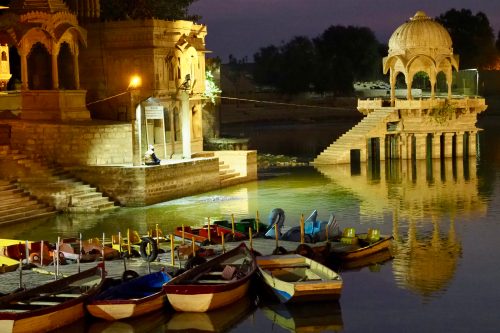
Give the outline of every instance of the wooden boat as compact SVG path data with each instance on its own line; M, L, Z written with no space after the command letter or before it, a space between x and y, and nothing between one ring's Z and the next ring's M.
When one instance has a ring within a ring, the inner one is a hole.
M149 313L162 308L166 300L166 296L162 288L164 284L172 278L167 273L160 271L138 277L122 283L116 286L107 289L96 295L87 303L86 307L89 313L95 317L111 321L134 317Z
M98 292L104 280L101 268L94 267L83 272L24 291L19 292L0 297L0 332L5 333L42 332L46 332L69 324L83 317L84 315L84 302L91 296Z
M232 229L217 225L210 225L210 229L207 224L205 226L198 228L187 226L185 226L183 232L182 227L178 227L174 230L174 234L177 239L183 238L190 240L194 238L195 242L201 245L218 244L222 243L222 239L224 236L225 241L236 240L243 240L247 238L247 236L240 232L235 232L234 238L232 234Z
M264 282L278 298L283 303L327 300L338 300L340 297L343 283L341 277L335 272L329 268L313 260L297 254L287 254L285 255L280 255L260 256L256 257L259 272Z
M269 226L266 224L260 222L254 218L245 218L234 222L235 231L242 233L246 235L248 234L248 230L252 228L252 232L256 233L257 231L264 233L268 230ZM211 222L215 225L219 225L232 230L232 222L226 219L222 218L216 218Z
M367 257L379 252L389 250L390 248L393 237L390 235L382 235L376 240L370 241L366 234L356 234L357 240L351 243L342 241L338 242L332 242L328 251L330 259L345 262L357 260Z
M339 332L343 330L343 320L340 305L338 301L331 302L309 303L286 304L272 303L267 304L261 308L262 313L275 324L291 332Z
M229 251L191 269L174 278L164 285L164 289L167 294L168 299L173 308L178 311L197 312L204 312L223 307L239 300L246 294L249 287L251 277L257 269L254 256L243 242L240 245Z

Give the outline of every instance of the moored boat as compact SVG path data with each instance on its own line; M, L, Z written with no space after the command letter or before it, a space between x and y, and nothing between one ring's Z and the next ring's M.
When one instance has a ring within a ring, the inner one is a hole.
M358 260L375 254L379 252L390 250L391 243L393 238L391 235L380 235L376 229L371 229L368 233L360 234L356 234L351 237L344 236L339 241L331 242L328 251L330 259L345 262Z
M267 286L282 303L314 301L327 300L337 300L340 298L343 282L339 274L338 274L331 269L309 258L296 254L258 256L256 259L260 275Z
M28 290L15 293L0 297L0 332L5 333L46 332L69 324L83 317L84 315L84 302L91 296L98 292L104 280L102 271L99 267L95 267L76 274Z
M168 299L173 308L178 311L197 312L204 312L223 307L239 300L246 294L249 287L251 277L257 269L254 256L244 243L242 243L233 249L187 271L174 278L164 285L164 289L167 294Z
M113 287L107 289L92 297L86 306L89 313L95 317L108 320L117 320L139 316L148 313L161 309L164 305L166 297L162 286L172 278L165 271L159 271L131 279Z

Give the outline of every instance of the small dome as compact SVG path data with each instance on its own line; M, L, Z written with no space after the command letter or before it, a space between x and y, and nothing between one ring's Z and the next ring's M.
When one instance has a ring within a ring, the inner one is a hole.
M419 10L410 20L403 24L395 30L389 40L389 53L411 49L439 49L444 51L447 53L452 53L452 41L448 32L443 26L427 16L425 12Z

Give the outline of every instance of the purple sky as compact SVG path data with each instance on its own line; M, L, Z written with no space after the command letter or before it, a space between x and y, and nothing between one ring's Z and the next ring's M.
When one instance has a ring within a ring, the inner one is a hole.
M207 48L213 52L211 56L219 56L225 63L230 53L239 59L246 55L249 61L253 61L253 54L263 47L271 44L278 45L283 41L287 43L293 36L302 35L310 37L316 37L331 25L342 25L365 26L371 28L380 42L387 43L390 36L395 29L415 14L416 10L423 10L429 17L435 17L452 8L460 9L464 8L469 9L475 14L480 11L486 14L494 31L496 37L500 28L500 0L198 0L191 7L191 12L203 16L199 23L206 24L208 29Z

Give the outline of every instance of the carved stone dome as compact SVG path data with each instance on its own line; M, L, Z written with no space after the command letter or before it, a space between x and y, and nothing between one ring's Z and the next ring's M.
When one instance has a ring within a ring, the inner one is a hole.
M394 53L399 53L398 51L417 49L439 49L446 52L452 53L452 40L447 30L441 25L428 16L422 11L418 11L410 20L398 27L389 39L389 54Z

